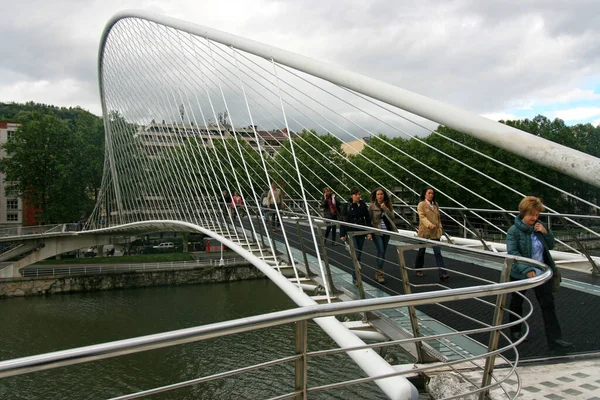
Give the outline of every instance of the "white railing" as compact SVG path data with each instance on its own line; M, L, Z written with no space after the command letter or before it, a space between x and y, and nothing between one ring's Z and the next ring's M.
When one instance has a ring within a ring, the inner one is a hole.
M243 265L249 262L241 258L228 258L223 260L217 259L213 259L202 261L163 262L149 263L109 264L100 264L96 265L90 264L83 266L74 265L70 266L65 265L56 267L33 267L22 269L20 274L24 277L40 277L51 276L100 274L117 273L132 271L155 271L204 267Z

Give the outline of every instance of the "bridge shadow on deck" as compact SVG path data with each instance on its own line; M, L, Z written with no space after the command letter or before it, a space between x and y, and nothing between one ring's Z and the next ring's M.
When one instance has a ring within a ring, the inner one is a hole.
M527 296L534 306L534 312L528 321L530 328L528 341L518 347L520 359L533 359L543 357L554 357L567 354L600 352L600 335L597 330L600 325L600 296L569 288L562 287L555 295L556 309L563 333L563 338L573 343L573 348L563 352L552 351L547 348L542 318L533 290L527 291ZM362 257L362 274L363 280L389 294L394 295L402 293L402 285L395 247L390 245L387 251L384 269L386 276L386 284L379 284L374 280L375 254L375 247L372 241L366 241ZM484 297L492 306L473 300L454 301L444 304L449 308L486 323L491 323L494 311L493 306L496 300L494 296ZM437 305L419 306L418 310L456 330L465 330L478 328L482 326ZM448 269L496 282L499 281L500 272L494 269L445 257L445 262ZM353 270L351 258L343 243L338 239L334 247L328 239L327 252L331 264L349 273ZM442 285L452 288L480 285L481 281L465 276L461 276L450 271L451 278ZM600 278L594 278L589 275L566 270L562 271L563 279L570 279L600 286ZM429 270L425 277L419 278L411 271L410 279L412 284L439 284L438 270ZM299 247L295 224L286 224L288 239L293 247ZM417 251L407 251L405 257L408 265L413 267ZM443 290L440 286L414 287L413 293L435 290ZM489 334L477 334L471 337L487 346ZM434 255L426 254L424 267L435 266ZM301 233L309 244L312 238L308 227L302 226ZM515 354L511 351L506 351L503 356L513 359ZM306 249L309 254L315 255L314 247ZM279 231L275 236L277 240L282 240L282 235ZM507 344L502 338L500 346ZM510 300L510 294L507 299L507 308ZM505 314L504 322L509 319Z

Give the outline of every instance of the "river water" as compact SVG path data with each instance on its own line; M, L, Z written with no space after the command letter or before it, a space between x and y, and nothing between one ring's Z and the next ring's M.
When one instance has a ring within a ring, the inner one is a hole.
M0 360L9 359L195 326L274 311L293 308L293 302L267 279L220 284L158 287L0 300ZM92 399L109 398L196 378L294 354L294 331L291 324L275 328L230 336L131 355L18 376L0 379L0 399ZM294 365L287 364L220 380L200 384L153 396L152 399L257 399L274 397L294 390ZM345 354L309 360L309 387L365 376ZM311 398L332 399L376 399L385 397L373 382L309 395ZM309 327L309 351L336 347L332 340L312 321Z

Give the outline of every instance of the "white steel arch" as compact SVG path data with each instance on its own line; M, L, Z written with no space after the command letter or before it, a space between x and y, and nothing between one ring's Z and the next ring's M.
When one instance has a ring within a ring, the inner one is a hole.
M102 36L99 53L99 73L102 65L104 42L113 25L123 18L139 18L165 25L227 45L299 70L349 89L403 109L470 135L542 165L546 166L598 187L600 183L600 159L530 134L450 105L344 69L281 49L211 28L194 24L166 16L140 10L128 10L117 13L108 21ZM102 96L103 91L102 78L100 78L100 91ZM106 117L106 110L103 103L103 112Z

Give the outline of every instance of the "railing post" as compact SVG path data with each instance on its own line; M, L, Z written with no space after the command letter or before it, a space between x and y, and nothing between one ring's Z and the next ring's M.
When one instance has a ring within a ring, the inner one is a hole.
M352 259L356 276L357 285L358 285L360 299L365 299L365 294L361 274L361 269L360 264L356 255L354 244L352 239L355 233L351 232L348 232L346 242L348 243L350 250L350 255ZM366 319L366 312L365 317Z
M264 248L266 247L264 239L263 224L263 220L262 209L259 209L259 216L257 219L257 223L259 230L260 240L263 247ZM268 221L265 217L264 222L267 227L268 225Z
M306 319L295 323L296 327L296 339L295 346L296 354L302 356L295 361L295 391L300 393L296 395L295 400L307 400L307 327L308 323Z
M296 229L297 235L299 239L304 262L306 270L306 277L309 278L313 275L310 270L305 247L304 244L303 236L301 234L299 222L301 222L298 220L300 219L296 220Z
M274 235L270 235L271 243L273 251L273 255L276 265L278 265L277 256L277 250Z
M325 239L323 235L322 230L318 226L317 230L322 251L322 256L325 267L326 278L331 293L339 293L340 291L335 288L331 272L325 243Z
M490 251L491 250L487 244L486 244L484 239L479 233L477 230L471 223L466 216L466 214L461 210L458 212L462 215L464 220L475 234L480 242L481 242L483 246L486 251Z
M506 293L497 295L496 304L492 322L492 326L497 326L502 324L503 316L507 295ZM487 357L483 373L481 388L487 386L492 382L492 375L495 364L496 355L493 354ZM499 341L500 333L497 329L490 333L490 337L488 347L488 353L497 350ZM510 274L512 265L514 260L507 258L505 261L504 268L501 275L500 282L501 284L510 280ZM479 399L484 400L489 395L489 390L484 390L486 391L480 392Z
M404 250L417 249L423 246L421 245L414 245L412 246L397 246L396 245L400 269L400 273L403 285L404 294L411 294L412 292L409 280L409 277L404 255ZM408 306L409 316L414 339L421 337L420 331L416 314L416 306ZM423 343L419 340L415 344L417 355L417 362L421 363L425 362L427 358L423 348Z
M577 236L573 229L568 224L565 218L559 215L559 219L567 230L569 234L581 251L589 261L592 267L592 276L600 276L600 267L595 263L593 259L590 255L585 245L582 244L577 237ZM549 225L547 229L550 229Z

